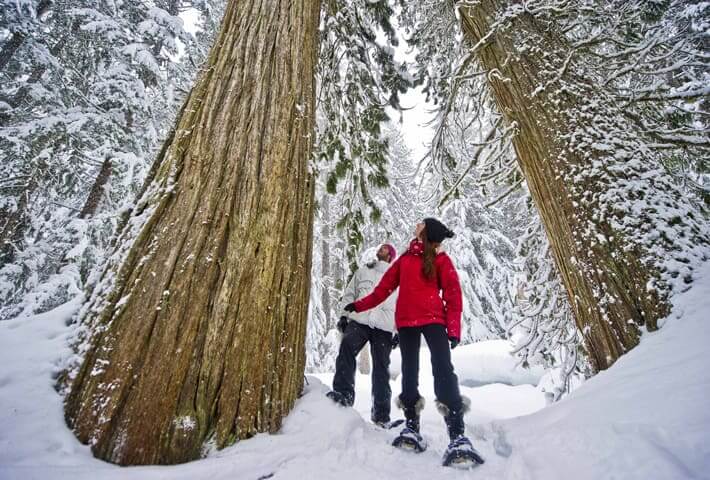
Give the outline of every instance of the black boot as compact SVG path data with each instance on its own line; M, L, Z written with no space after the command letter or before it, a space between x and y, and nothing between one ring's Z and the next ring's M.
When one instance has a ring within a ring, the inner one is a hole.
M418 401L413 404L405 405L402 402L400 397L397 397L396 404L404 411L405 419L405 428L401 431L399 436L394 439L392 445L396 447L420 453L426 450L427 443L420 434L420 413L423 408L425 403L423 397L419 397Z
M470 402L468 398L462 397L461 407L456 410L451 410L445 405L437 401L437 408L444 417L450 439L450 442L443 456L442 463L445 466L452 466L460 468L471 468L484 463L484 460L472 445L470 441L465 435L464 413L469 409Z
M450 439L452 441L464 435L465 426L464 425L464 413L462 409L455 412L450 412L446 415L444 417Z
M389 402L385 403L378 403L373 400L373 405L371 409L371 418L372 422L381 426L385 425L390 423L390 406Z
M405 426L411 430L418 433L420 432L420 415L415 407L403 408L405 419Z
M450 409L449 406L438 400L435 403L437 409L444 419L451 442L452 441L459 437L464 435L465 426L464 423L464 414L470 409L470 398L461 395L459 402L456 402L456 409Z
M425 401L423 397L420 396L416 402L405 404L402 400L400 396L398 396L395 401L397 407L403 410L406 423L406 427L415 432L419 433L420 429L420 413L423 409L425 405Z
M337 391L334 390L327 392L326 396L332 400L332 401L345 407L350 407L354 404L354 399L353 399L347 395Z

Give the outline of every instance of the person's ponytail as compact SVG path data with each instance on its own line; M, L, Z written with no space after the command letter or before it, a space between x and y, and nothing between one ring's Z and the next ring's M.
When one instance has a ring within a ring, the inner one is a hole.
M423 258L423 274L425 278L430 280L436 278L436 265L435 267L436 248L440 245L429 241L425 228L422 234L424 247Z

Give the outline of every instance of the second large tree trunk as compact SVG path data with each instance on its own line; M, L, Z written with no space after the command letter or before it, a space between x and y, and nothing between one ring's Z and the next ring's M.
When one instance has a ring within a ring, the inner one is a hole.
M305 360L304 344L310 276L313 201L313 180L308 169L314 128L314 70L316 61L319 2L314 0L264 1L230 0L221 30L204 70L178 118L176 129L161 152L153 183L144 196L144 204L152 211L116 272L108 271L90 306L84 320L93 337L66 401L66 418L80 440L91 445L95 456L120 464L178 463L198 458L205 440L214 437L218 448L260 432L277 430L302 389Z
M659 166L658 160L642 143L615 106L613 99L589 80L575 61L573 51L552 22L544 22L530 14L517 1L483 0L461 9L464 32L476 47L477 60L487 71L492 95L501 113L520 130L513 141L520 166L542 219L579 328L584 337L590 359L595 369L606 369L623 353L637 344L641 325L652 330L669 311L668 293L675 276L689 280L692 252L686 250L687 245L700 244L698 224L690 210L680 205L678 191Z

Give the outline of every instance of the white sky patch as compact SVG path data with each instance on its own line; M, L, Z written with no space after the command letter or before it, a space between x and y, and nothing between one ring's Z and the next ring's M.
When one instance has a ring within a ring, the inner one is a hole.
M431 125L427 125L433 118L434 105L426 102L426 97L420 88L411 89L405 94L400 96L400 103L405 110L402 113L401 132L407 146L411 149L415 165L427 152L434 132ZM398 35L399 44L394 50L395 61L406 62L409 66L415 62L416 51L409 46L404 37L394 17L393 26ZM388 113L393 123L399 123L401 114L390 108ZM378 36L378 42L384 45L386 41L385 35L381 32Z
M429 149L429 145L433 136L433 130L432 126L427 124L435 117L432 111L434 107L432 104L426 102L425 97L420 88L410 90L401 97L401 105L408 110L402 111L402 126L401 131L407 145L412 150L413 156L413 160L417 162L422 159ZM394 122L399 122L399 113L393 112L391 116Z

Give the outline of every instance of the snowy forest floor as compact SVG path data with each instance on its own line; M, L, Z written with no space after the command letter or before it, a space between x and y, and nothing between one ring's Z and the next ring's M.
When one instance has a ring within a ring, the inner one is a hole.
M462 478L522 480L531 479L710 479L710 348L710 264L706 264L695 287L676 298L673 313L659 332L646 334L640 346L621 358L612 368L595 376L562 401L547 407L541 391L512 374L506 362L492 361L487 369L480 369L483 359L496 357L496 343L459 347L454 360L464 393L471 398L473 409L466 419L468 434L486 459L486 464L472 471L459 471L438 466L447 441L444 424L434 407L433 388L426 352L422 352L421 392L427 399L422 432L429 442L429 450L419 455L397 451L389 445L396 432L380 430L369 422L369 379L359 374L357 381L357 398L354 410L337 407L324 397L333 374L309 375L305 392L277 435L262 434L223 450L210 452L207 458L184 465L122 468L93 459L87 446L80 445L64 424L61 397L54 391L52 378L71 355L67 343L73 328L65 326L81 299L44 314L0 323L0 479L248 479L377 479L406 478L410 480ZM473 377L497 378L506 382L475 386ZM393 396L399 392L398 379L392 382ZM393 418L399 418L399 412L393 409Z

